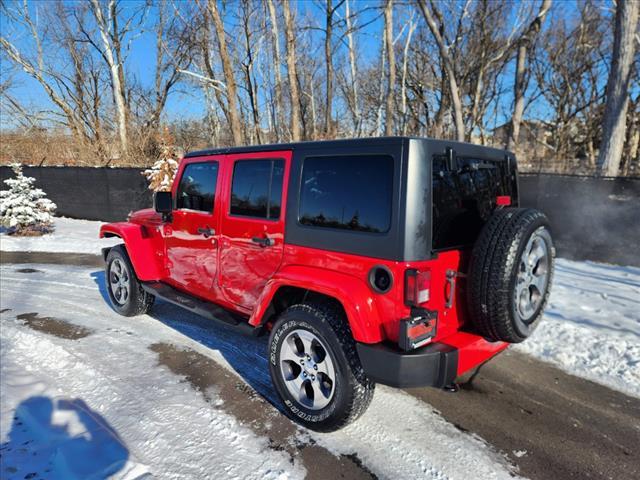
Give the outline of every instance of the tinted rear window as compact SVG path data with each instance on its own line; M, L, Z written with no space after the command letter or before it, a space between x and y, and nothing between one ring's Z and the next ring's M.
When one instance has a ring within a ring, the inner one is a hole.
M390 228L391 218L393 183L393 158L389 156L377 155L361 156L308 157L304 160L300 198L299 221L303 225L377 233L387 232Z
M218 162L199 162L186 165L179 183L176 200L176 209L188 209L209 212L213 211L218 170Z
M495 208L496 197L500 195L512 195L512 186L504 171L506 163L502 160L496 161L479 159L468 157L456 157L457 167L455 171L448 170L446 156L436 155L433 160L433 230L432 234L433 248L437 250L473 245L482 228L491 215Z

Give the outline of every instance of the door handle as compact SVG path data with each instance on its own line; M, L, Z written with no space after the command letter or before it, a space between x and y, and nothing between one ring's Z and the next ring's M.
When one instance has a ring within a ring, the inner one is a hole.
M203 235L205 238L209 238L211 236L215 235L215 230L208 227L202 228L204 227L201 227L197 229L197 231L198 233Z
M275 240L267 237L263 238L259 237L253 237L251 240L252 242L257 244L263 247L266 247L275 245Z

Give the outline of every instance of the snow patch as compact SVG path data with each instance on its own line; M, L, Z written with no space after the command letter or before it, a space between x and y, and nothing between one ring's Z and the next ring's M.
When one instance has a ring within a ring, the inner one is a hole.
M99 230L103 222L56 217L54 221L54 232L37 237L22 237L11 235L0 231L0 251L50 252L81 253L100 255L102 248L123 242L120 238L99 239Z
M312 437L325 448L345 454L355 452L368 468L384 478L424 478L439 479L460 478L511 479L516 476L505 458L492 451L484 441L476 436L461 432L453 425L443 419L433 407L401 391L378 385L373 401L366 413L356 422L337 432L325 434L311 433Z
M554 364L571 374L582 377L632 395L640 397L640 268L557 259L554 281L548 305L541 324L528 340L513 347L517 350Z

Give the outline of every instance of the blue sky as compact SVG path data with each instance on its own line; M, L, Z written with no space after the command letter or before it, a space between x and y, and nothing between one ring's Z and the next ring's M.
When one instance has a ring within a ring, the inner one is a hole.
M155 63L155 33L152 27L158 13L152 8L146 20L146 29L132 41L126 64L127 73L137 78L142 85L149 85L153 83ZM200 89L192 88L187 89L177 86L170 95L164 113L168 119L201 118L204 112L204 101ZM10 93L22 103L48 109L51 104L40 84L20 70L15 73L15 84ZM357 40L362 48L360 53L366 60L370 55L377 56L378 41L375 37L379 34L381 23L376 21L357 33ZM4 13L0 10L0 32L20 48L29 43L28 32L11 28ZM313 1L296 1L294 6L300 16L311 15L320 23L323 19L319 4ZM31 15L36 18L38 9L43 9L48 0L31 0L30 7ZM142 2L138 0L129 0L123 4L125 9L132 10L139 7ZM378 16L378 12L364 12L361 22L368 22ZM0 77L4 77L7 72L4 59L0 65ZM21 2L9 0L8 5L10 9L19 6ZM11 124L9 119L1 118L0 126L5 127ZM360 1L358 7L363 8L372 4Z
M156 13L153 8L147 20L148 29L132 41L131 48L126 64L127 72L134 76L144 85L150 85L153 81L155 62L155 33L151 29ZM164 116L170 120L202 117L204 110L204 100L200 90L196 88L185 89L178 85L169 97ZM15 74L16 85L11 92L19 101L42 108L49 106L49 101L40 85L22 72ZM382 20L379 18L357 33L356 40L359 47L359 53L366 63L379 55ZM299 17L310 16L319 24L325 21L319 3L312 1L299 1L294 4ZM24 44L25 32L11 30L3 13L0 13L0 31L20 47ZM575 0L566 0L565 2L559 1L554 8L554 14L569 17L575 13ZM359 22L366 23L379 16L379 11L367 10ZM539 102L531 112L544 117L546 108L543 102ZM31 2L31 14L35 16L35 9L45 7L46 0ZM508 111L511 97L508 93L502 100L501 110ZM377 2L357 1L357 8L361 9L378 4ZM132 0L124 4L124 8L131 9L139 7L140 3L136 0ZM321 62L323 51L314 52L299 52L299 55L318 55ZM1 118L0 127L6 127L11 125L10 119ZM321 32L315 32L311 34L320 36L320 41L315 43L322 49ZM0 75L4 76L6 72L4 62L0 67ZM505 75L506 80L512 77L512 72L508 70ZM7 2L10 9L16 5L11 2ZM403 12L397 11L396 16L400 17ZM506 118L501 114L499 123ZM418 22L422 21L422 17L415 17ZM344 14L344 5L339 12Z

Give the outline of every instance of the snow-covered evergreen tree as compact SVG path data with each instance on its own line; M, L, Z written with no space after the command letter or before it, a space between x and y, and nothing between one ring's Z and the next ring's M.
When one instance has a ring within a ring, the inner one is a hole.
M44 191L34 187L35 178L24 176L21 164L11 164L16 177L3 180L9 186L9 190L0 191L0 223L9 229L9 233L20 235L39 235L53 231L53 214L56 208L55 203L48 199Z
M159 151L158 159L150 169L147 169L142 172L149 182L149 189L155 192L160 191L170 191L178 168L178 156L176 149L173 145L173 140L166 127L159 139Z

